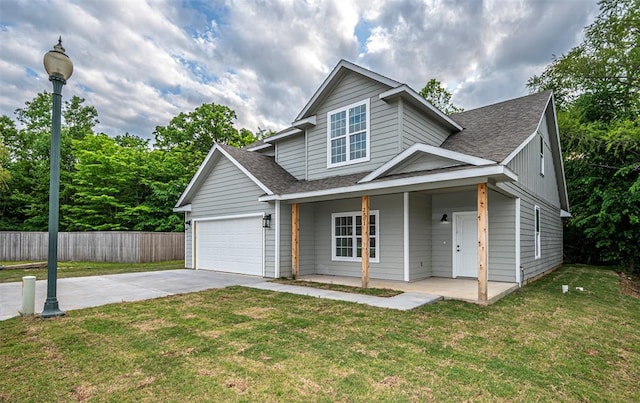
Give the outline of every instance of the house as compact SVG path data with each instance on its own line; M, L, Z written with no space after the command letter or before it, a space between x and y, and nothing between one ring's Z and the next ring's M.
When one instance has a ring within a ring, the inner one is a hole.
M406 85L343 60L339 62L288 128L241 150L221 143L213 147L173 209L186 215L186 267L234 272L267 277L322 275L361 277L365 287L371 278L410 282L431 277L478 279L478 301L487 301L487 281L521 284L559 266L563 262L562 217L570 215L553 96L551 92L539 93L448 116L431 105Z

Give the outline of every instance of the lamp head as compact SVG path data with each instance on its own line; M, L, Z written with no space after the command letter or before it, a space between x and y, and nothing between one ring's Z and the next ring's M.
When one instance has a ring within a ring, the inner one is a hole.
M61 42L61 37L60 37L57 45L51 50L45 54L43 59L45 70L50 77L56 77L65 81L69 79L73 72L73 65L69 57L65 54L65 50Z

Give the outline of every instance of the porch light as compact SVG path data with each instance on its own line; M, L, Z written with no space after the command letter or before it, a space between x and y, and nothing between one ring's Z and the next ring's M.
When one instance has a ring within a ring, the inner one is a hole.
M188 221L185 221L184 226L185 224L185 231L191 224L191 220L186 220Z
M443 224L447 224L449 223L448 218L448 216L445 212L442 217L440 221Z
M270 228L271 216L271 214L267 214L263 216L263 228Z

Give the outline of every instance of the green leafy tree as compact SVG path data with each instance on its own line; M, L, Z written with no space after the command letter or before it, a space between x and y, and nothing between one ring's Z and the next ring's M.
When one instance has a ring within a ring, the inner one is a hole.
M248 130L238 131L233 125L237 117L235 112L229 107L212 103L199 106L192 112L179 114L172 119L167 126L157 126L154 132L156 146L165 150L172 150L176 148L197 152L202 156L206 155L215 142L241 147L256 140L255 136Z
M434 78L431 78L428 82L421 90L418 94L445 114L452 114L462 112L463 109L454 105L451 101L452 95L446 88L442 86L441 82Z
M621 265L632 271L637 270L640 253L640 144L640 3L636 0L601 0L600 13L594 23L585 28L585 40L566 54L553 60L541 75L532 77L527 84L532 91L553 89L559 108L558 117L572 216L565 224L565 249L572 260L616 264Z
M0 200L0 230L21 230L42 231L48 228L49 161L51 122L52 94L47 92L39 93L33 100L25 102L25 107L16 109L15 113L17 124L5 115L0 120L0 127L4 144L8 151L10 158L8 169L11 176L7 184L8 189ZM71 142L73 136L80 137L91 132L97 121L97 112L94 107L84 105L84 100L74 96L70 101L64 103L63 111L64 120L61 132L61 161L60 184L61 206L69 203L69 193L67 188L75 163ZM64 211L61 209L61 230L64 230Z
M140 179L146 175L145 150L132 147L122 147L112 138L104 134L86 135L82 140L74 140L74 153L77 159L72 181L69 187L71 195L71 203L65 206L67 225L68 229L76 231L97 230L126 230L133 229L132 218L127 209L137 206L143 203L147 195L145 189L139 185Z
M600 12L595 21L585 29L585 38L583 42L572 49L565 55L555 58L542 74L532 77L528 82L528 86L535 92L548 89L553 89L558 106L563 109L575 105L580 108L580 120L585 121L609 121L615 119L634 118L640 114L640 100L638 96L640 89L640 2L636 0L600 0Z
M1 134L0 137L0 195L8 190L8 183L11 176L9 170L9 163L10 159L8 150L5 146Z

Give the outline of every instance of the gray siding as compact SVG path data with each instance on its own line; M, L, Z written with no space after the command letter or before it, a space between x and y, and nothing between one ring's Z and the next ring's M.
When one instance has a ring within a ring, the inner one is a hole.
M398 109L396 103L388 104L378 99L378 95L390 88L356 73L349 72L336 86L333 91L316 111L317 125L307 131L308 135L308 179L313 180L331 176L342 175L373 170L399 153L398 128ZM327 112L366 99L370 99L370 161L327 169Z
M417 193L409 193L409 210L410 214L409 225L409 232L410 240L409 244L410 272L410 282L431 276L431 229L432 225L431 214L431 196Z
M299 134L280 141L276 143L276 162L290 173L297 179L305 179L305 134Z
M489 279L493 281L516 282L515 233L515 200L507 197L494 191L490 191L488 195L489 211Z
M515 282L516 277L515 242L515 200L506 197L493 191L489 191L489 280L496 281ZM477 211L477 192L474 190L456 193L438 194L432 196L432 212L431 216L433 224L432 229L432 275L440 277L452 277L453 259L453 212ZM443 214L448 214L449 224L439 223Z
M370 263L370 278L403 281L403 194L393 194L392 195L376 196L371 197L370 205L372 210L379 210L380 230L378 242L379 242L380 263ZM318 203L316 207L316 218L315 222L316 232L316 273L321 274L360 277L361 273L361 262L353 262L332 261L331 238L331 214L340 212L359 211L361 207L361 202L359 198L341 200Z
M539 137L536 136L506 165L511 169L518 174L518 182L530 192L539 196L551 204L559 206L560 204L558 184L555 173L555 169L550 146L549 132L546 118L544 118L541 123L537 134L544 136L545 142L545 163L544 176L540 174L540 144Z
M534 277L560 265L563 261L563 235L562 220L560 216L560 208L550 204L517 184L502 184L498 186L508 189L510 193L518 195L521 199L520 223L521 265L524 269L524 280ZM541 259L535 259L534 205L539 205L541 212Z
M192 208L189 219L193 219L209 217L219 217L242 214L255 213L261 213L274 214L273 204L257 201L258 197L264 194L264 191L245 175L230 161L222 155L191 202ZM185 241L188 246L185 255L185 265L191 268L192 252L192 231L187 231ZM264 252L273 256L274 233L273 226L265 232L267 246ZM273 277L274 259L266 259L266 272L268 277Z
M435 146L440 146L448 136L450 134L443 128L434 123L419 112L416 108L405 102L402 108L403 112L402 121L403 132L402 133L402 150L408 148L414 144L419 143Z
M389 172L389 175L396 174L421 171L460 165L461 165L461 162L434 155L422 153L417 153L417 154L408 159Z

